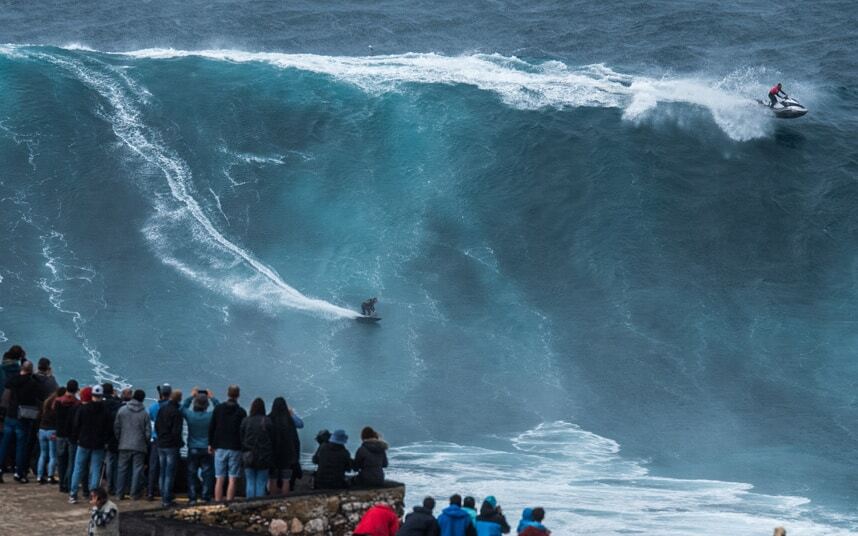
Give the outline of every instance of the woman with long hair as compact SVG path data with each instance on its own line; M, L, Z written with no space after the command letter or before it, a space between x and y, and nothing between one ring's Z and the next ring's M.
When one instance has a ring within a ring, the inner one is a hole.
M299 462L300 446L296 425L286 400L281 396L274 400L269 417L272 427L273 454L272 467L269 475L268 490L271 495L287 495L289 490L289 482L292 474Z
M55 484L59 482L54 475L57 463L57 443L56 439L57 413L55 406L56 399L65 395L66 387L60 387L42 404L41 417L38 433L40 452L37 464L37 477L40 484L50 483Z
M246 485L246 497L250 499L265 496L269 473L273 465L273 443L272 439L273 427L270 420L266 417L264 400L257 398L252 401L249 416L241 423L241 431L242 457L244 466Z

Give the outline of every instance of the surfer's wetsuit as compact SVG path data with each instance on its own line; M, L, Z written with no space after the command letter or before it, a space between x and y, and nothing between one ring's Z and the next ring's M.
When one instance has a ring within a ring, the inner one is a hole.
M361 308L363 316L369 316L375 313L375 308L374 306L377 301L377 298L371 298L361 304Z
M770 107L774 107L777 103L777 97L780 96L786 98L787 94L783 92L780 85L776 85L770 89L768 95L770 99Z

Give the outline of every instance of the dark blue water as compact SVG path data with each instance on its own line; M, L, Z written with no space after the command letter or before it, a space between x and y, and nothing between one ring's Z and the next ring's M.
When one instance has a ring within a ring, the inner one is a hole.
M415 494L457 491L499 495L510 508L542 502L560 533L613 534L627 529L679 535L703 524L729 534L757 534L783 522L808 534L855 530L858 366L854 360L858 176L856 62L858 10L849 2L759 4L750 2L566 3L341 3L334 7L280 2L84 3L35 2L3 6L0 15L0 101L0 338L53 358L60 376L131 383L152 390L157 382L222 389L231 382L268 399L283 392L314 428L374 424L398 447L396 466ZM776 81L811 109L801 120L776 120L754 102ZM372 294L380 297L380 326L359 325L352 320L358 303Z

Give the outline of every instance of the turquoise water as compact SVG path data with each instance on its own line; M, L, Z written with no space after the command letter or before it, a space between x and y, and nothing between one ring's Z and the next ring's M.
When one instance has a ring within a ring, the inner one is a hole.
M0 340L55 359L59 375L135 384L152 391L158 382L222 389L232 381L267 399L283 393L309 421L308 446L315 428L377 426L395 447L396 475L410 484L410 499L456 491L499 495L508 512L537 501L546 505L558 533L612 534L637 527L647 533L684 534L702 525L731 534L758 534L781 522L808 535L853 531L855 435L854 294L856 131L854 7L830 2L806 14L799 5L703 4L405 6L283 7L262 2L221 22L232 4L215 2L199 17L188 14L198 6L119 6L94 11L16 7L1 13L0 95ZM754 103L777 79L812 111L804 119L778 122ZM361 299L379 296L380 326L360 325L352 321ZM802 9L802 25L777 26L769 10L782 16Z

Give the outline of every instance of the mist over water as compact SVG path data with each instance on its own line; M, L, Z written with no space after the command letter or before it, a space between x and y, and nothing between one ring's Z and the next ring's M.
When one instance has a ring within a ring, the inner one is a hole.
M782 28L773 42L768 12L792 6L636 6L531 5L342 7L317 18L318 7L254 5L224 28L213 21L231 5L214 1L201 17L187 18L193 2L141 12L141 6L111 6L87 25L72 11L62 24L17 7L0 13L0 89L0 341L53 357L59 376L141 386L152 392L159 382L224 389L229 382L268 400L283 393L307 420L306 451L317 428L375 426L392 443L392 476L409 484L409 502L455 492L498 496L511 523L523 506L544 505L554 533L613 534L636 530L654 534L686 534L703 526L727 534L758 534L780 523L801 534L854 533L856 429L854 344L854 206L858 157L849 134L857 128L854 58L842 53L854 40L855 11L835 2L808 14L802 28ZM799 121L777 121L755 102L778 79L812 111ZM378 295L382 323L370 327L352 321L363 298ZM136 20L131 32L118 32L108 20Z

